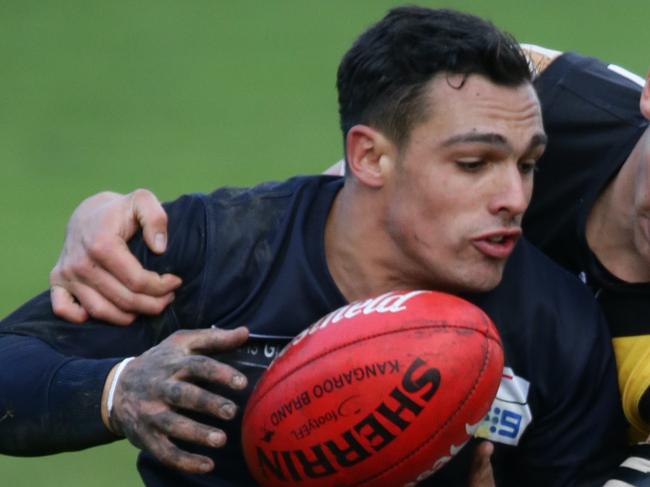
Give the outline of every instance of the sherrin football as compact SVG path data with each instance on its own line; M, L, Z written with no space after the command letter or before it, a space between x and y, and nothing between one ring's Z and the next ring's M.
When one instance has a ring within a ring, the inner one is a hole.
M250 471L259 484L266 487L303 485L312 487L369 486L380 487L414 485L439 469L465 444L489 409L498 389L503 368L503 356L501 343L494 325L485 313L474 305L456 296L430 291L399 291L347 305L327 315L301 333L281 352L256 385L243 416L242 438L245 457Z

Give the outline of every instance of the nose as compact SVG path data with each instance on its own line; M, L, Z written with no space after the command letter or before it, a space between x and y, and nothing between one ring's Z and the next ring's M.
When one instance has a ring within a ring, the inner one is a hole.
M503 171L499 171L499 173L493 187L494 189L493 196L490 201L489 211L494 214L500 214L510 217L518 217L522 216L529 204L532 192L532 175L522 173L516 164L503 164Z

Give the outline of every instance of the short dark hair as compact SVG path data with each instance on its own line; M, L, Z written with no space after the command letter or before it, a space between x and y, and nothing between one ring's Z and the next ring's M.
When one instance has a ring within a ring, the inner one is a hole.
M489 22L472 15L446 9L431 9L410 6L391 9L385 17L362 34L344 56L339 66L337 78L340 122L344 140L349 129L356 124L365 124L379 129L401 148L407 141L411 130L416 123L424 120L428 112L427 105L422 99L427 84L436 74L444 72L463 75L480 74L499 85L518 86L532 80L528 61L515 39Z

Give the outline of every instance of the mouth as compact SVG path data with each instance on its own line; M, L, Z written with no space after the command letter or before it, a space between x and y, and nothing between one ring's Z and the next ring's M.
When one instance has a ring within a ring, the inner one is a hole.
M513 251L516 243L522 233L520 228L511 228L507 229L489 232L472 239L472 243L478 251L489 258L501 260L506 259Z

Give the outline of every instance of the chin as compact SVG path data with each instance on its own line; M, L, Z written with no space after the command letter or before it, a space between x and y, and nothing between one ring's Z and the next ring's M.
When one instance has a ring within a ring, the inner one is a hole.
M458 292L487 292L492 290L500 284L503 276L503 266L501 266L497 269L493 268L486 272L476 273L469 276L465 276L459 284Z
M466 261L458 262L456 267L449 265L442 267L430 267L427 273L414 280L420 283L412 286L424 289L430 289L454 294L487 292L497 287L501 282L506 261L492 261L488 262L484 261L479 262L473 261L471 263Z

